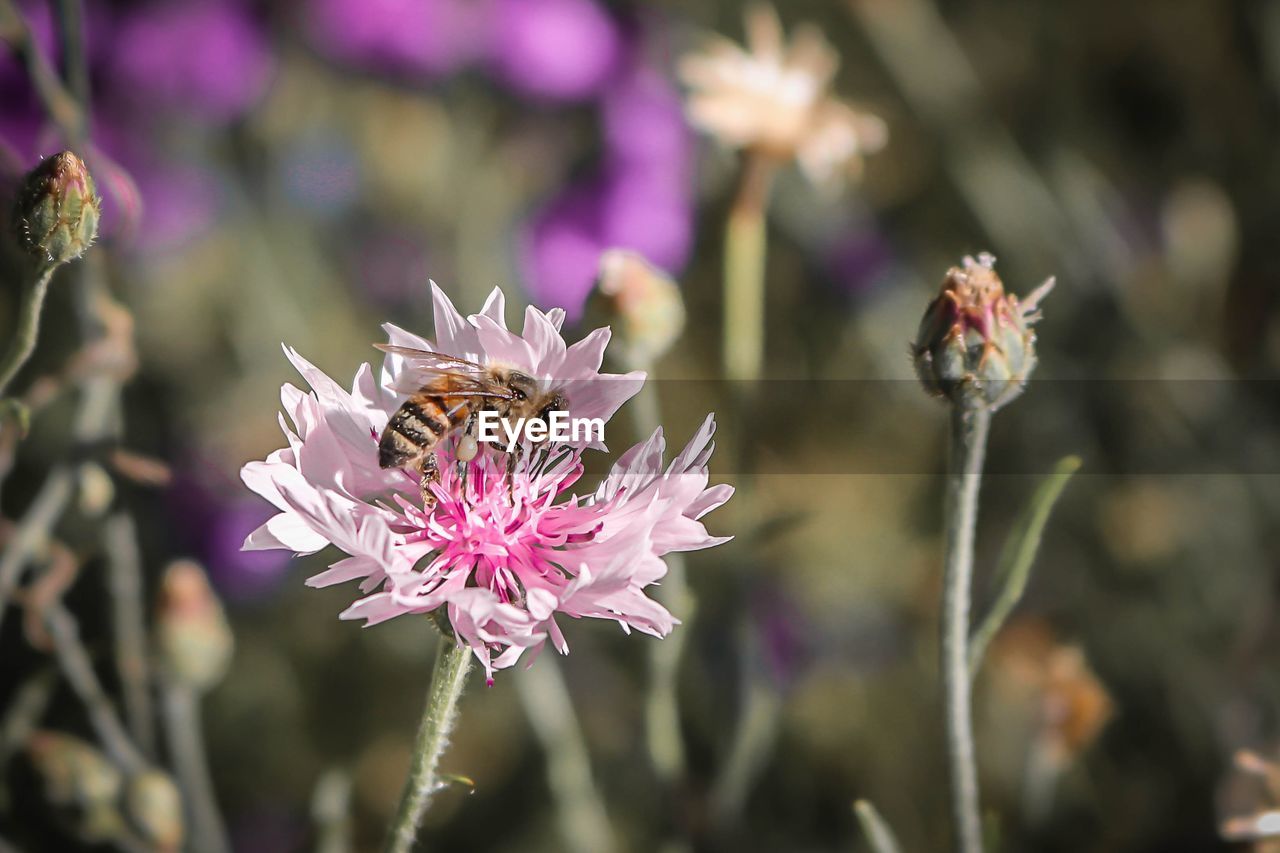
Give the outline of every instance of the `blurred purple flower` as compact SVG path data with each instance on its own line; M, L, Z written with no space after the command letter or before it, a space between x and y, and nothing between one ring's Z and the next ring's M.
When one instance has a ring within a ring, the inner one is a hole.
M685 120L682 101L676 88L660 74L652 69L641 67L615 82L601 98L601 108L606 148L612 160L629 163L657 163L666 165L671 175L683 184L688 182L694 142L693 135Z
M498 78L518 92L529 96L554 100L578 100L590 98L602 90L620 64L624 44L616 23L603 8L591 0L493 0L489 15L492 30L489 42L489 63Z
M268 593L284 575L289 563L289 554L276 551L245 552L240 550L245 537L273 515L271 507L208 483L215 475L211 473L198 474L190 473L177 477L171 489L170 510L180 547L204 564L219 594L232 601L249 600Z
M688 260L693 241L694 205L692 179L694 142L684 119L679 96L671 84L650 69L639 67L613 82L602 96L605 152L602 174L565 190L537 213L523 234L521 263L530 294L537 304L563 306L572 320L578 316L597 276L600 255L608 248L631 248L663 270L677 274Z
M133 172L141 198L141 219L133 229L131 247L142 252L154 252L176 247L209 230L217 220L223 204L222 179L208 169L190 165L153 162Z
M811 624L794 600L776 583L765 581L753 593L750 600L754 621L759 663L774 685L783 691L793 685L812 662L814 655L809 642L812 632Z
M380 227L359 235L349 266L348 278L358 282L362 293L381 306L395 308L406 307L423 299L425 290L423 283L428 280L428 255L423 246L421 236L408 231L388 232Z
M601 193L597 186L582 185L569 188L535 215L521 239L521 265L529 296L534 303L544 307L564 307L569 323L579 318L596 276L601 255L607 247L599 233Z
M479 6L467 0L307 0L303 6L306 32L313 46L331 59L367 70L411 77L430 77L455 72L475 58L479 51Z
M137 9L121 22L114 36L111 63L112 92L142 108L164 107L216 122L234 119L245 112L263 97L272 77L275 62L263 31L245 9L232 2L192 2L152 4Z
M894 262L893 248L883 234L871 226L865 229L848 233L826 249L826 266L841 291L849 296L859 296L871 291L886 277Z

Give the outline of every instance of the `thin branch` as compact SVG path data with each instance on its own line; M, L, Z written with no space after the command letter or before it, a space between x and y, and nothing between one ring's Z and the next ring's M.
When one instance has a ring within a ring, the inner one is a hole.
M22 571L35 552L49 541L53 529L73 494L74 476L70 466L62 464L55 467L47 477L35 499L17 525L0 558L0 623L2 623L7 603L11 599L20 579Z
M60 601L51 605L47 611L47 622L60 668L87 710L94 729L107 752L122 769L131 774L145 769L147 765L144 757L132 742L94 671L90 658L80 639L78 624Z

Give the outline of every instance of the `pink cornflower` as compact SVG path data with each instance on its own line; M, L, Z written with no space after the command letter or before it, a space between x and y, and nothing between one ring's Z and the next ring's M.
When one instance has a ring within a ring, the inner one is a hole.
M614 619L622 628L665 637L677 620L644 592L666 574L665 553L710 547L727 539L710 535L699 519L732 496L730 485L707 486L714 420L710 415L686 448L664 469L662 431L625 453L592 495L570 493L583 471L582 454L592 447L553 444L525 453L508 477L507 455L488 448L463 467L456 460L457 435L448 437L436 447L442 476L432 488L437 503L424 509L416 473L378 467L378 437L392 414L415 388L414 371L401 355L387 355L379 379L368 364L360 366L350 393L289 348L285 353L311 386L310 393L285 384L280 422L289 445L242 468L244 482L281 511L246 539L245 549L281 548L308 555L333 544L347 555L307 582L320 587L359 579L362 596L340 616L372 624L409 613L444 616L457 641L469 645L488 673L512 665L526 649L539 650L548 638L562 654L569 650L555 616ZM388 324L389 343L461 357L481 364L502 362L566 392L570 417L610 418L642 385L643 373L616 375L599 372L610 330L601 328L569 347L560 334L563 312L528 309L521 335L506 328L503 295L496 289L481 313L464 318L433 284L436 336L434 344Z

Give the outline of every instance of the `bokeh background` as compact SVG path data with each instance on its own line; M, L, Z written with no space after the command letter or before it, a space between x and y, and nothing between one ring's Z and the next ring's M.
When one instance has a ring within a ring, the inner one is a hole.
M88 0L83 5L97 177L107 206L94 262L133 317L140 368L125 387L123 446L172 466L168 486L120 482L112 499L136 517L150 601L161 569L176 556L201 560L226 606L237 643L231 672L205 700L205 733L218 796L236 851L312 850L317 839L311 800L321 777L346 779L355 847L375 850L399 790L437 639L429 620L404 618L367 630L336 620L351 591L302 586L322 562L238 549L271 510L239 484L238 467L278 447L278 386L295 379L279 348L283 340L345 383L386 321L430 330L429 277L469 312L499 283L512 302L564 307L578 321L605 247L635 248L681 283L689 318L685 335L657 368L667 433L682 444L708 407L723 412L712 481L753 482L753 498L715 513L710 528L739 538L686 561L697 612L687 623L678 694L689 768L674 786L658 783L643 737L651 638L626 637L607 624L568 624L572 655L535 664L560 667L589 750L591 768L618 850L866 850L851 805L870 798L911 850L944 849L949 833L936 661L946 410L914 384L906 345L946 269L968 252L993 251L1008 287L1020 293L1057 274L1039 331L1041 365L1028 393L995 420L979 535L979 610L1004 538L1041 477L1070 452L1085 462L1053 515L1026 598L976 683L982 794L1005 850L1201 850L1221 848L1220 821L1276 804L1231 765L1239 748L1280 759L1280 614L1276 614L1280 500L1280 258L1280 3L1210 0L998 3L987 0L787 0L783 22L815 21L842 56L836 92L886 119L892 138L854 186L826 193L786 169L769 212L767 377L750 412L734 411L719 368L721 242L738 160L686 125L675 62L713 31L741 41L743 4L718 0L298 0L286 2ZM428 815L423 850L572 850L557 824L557 796L518 688L519 669L471 687L445 768L475 781L446 790ZM61 147L20 64L0 56L0 149L10 179ZM18 518L67 447L77 399L70 393L41 411L4 484L3 517ZM57 371L78 345L72 266L55 281L38 351L17 387ZM112 688L103 560L90 550L67 602ZM68 849L63 823L18 797L0 812L0 836L28 850ZM0 706L51 664L11 617L0 635ZM59 685L40 724L89 736L81 706ZM60 52L50 3L18 3L55 63ZM10 258L3 279L0 328L11 328L18 281ZM95 524L78 504L57 529L73 545ZM7 763L6 780L23 779L20 756ZM631 443L624 418L610 445Z

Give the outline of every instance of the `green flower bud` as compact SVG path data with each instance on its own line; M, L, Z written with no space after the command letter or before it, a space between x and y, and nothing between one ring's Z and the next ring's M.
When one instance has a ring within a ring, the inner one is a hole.
M45 263L62 264L79 257L93 242L97 234L102 204L96 193L94 182L82 160L70 151L64 151L45 160L25 178L17 196L14 219L19 243L30 254Z
M215 686L225 674L233 654L234 641L221 604L208 582L204 571L195 561L179 560L170 564L162 577L157 625L157 636L161 662L167 677L175 683L203 691Z
M1038 304L1054 285L1054 279L1048 279L1022 303L1013 294L1006 294L999 276L994 272L995 257L984 252L976 259L965 256L962 267L949 269L940 294L927 307L912 349L916 370L926 390L960 405L996 409L1018 396L1036 363L1032 325L1039 319Z
M158 770L148 770L138 774L129 780L125 798L128 815L149 845L149 849L157 851L178 851L181 847L185 835L181 796L175 784L167 774Z
M76 737L50 731L36 731L29 739L28 752L32 765L43 782L45 795L51 805L71 818L76 834L83 839L91 842L104 841L116 837L124 826L116 805L122 786L122 776L114 765L94 746Z

